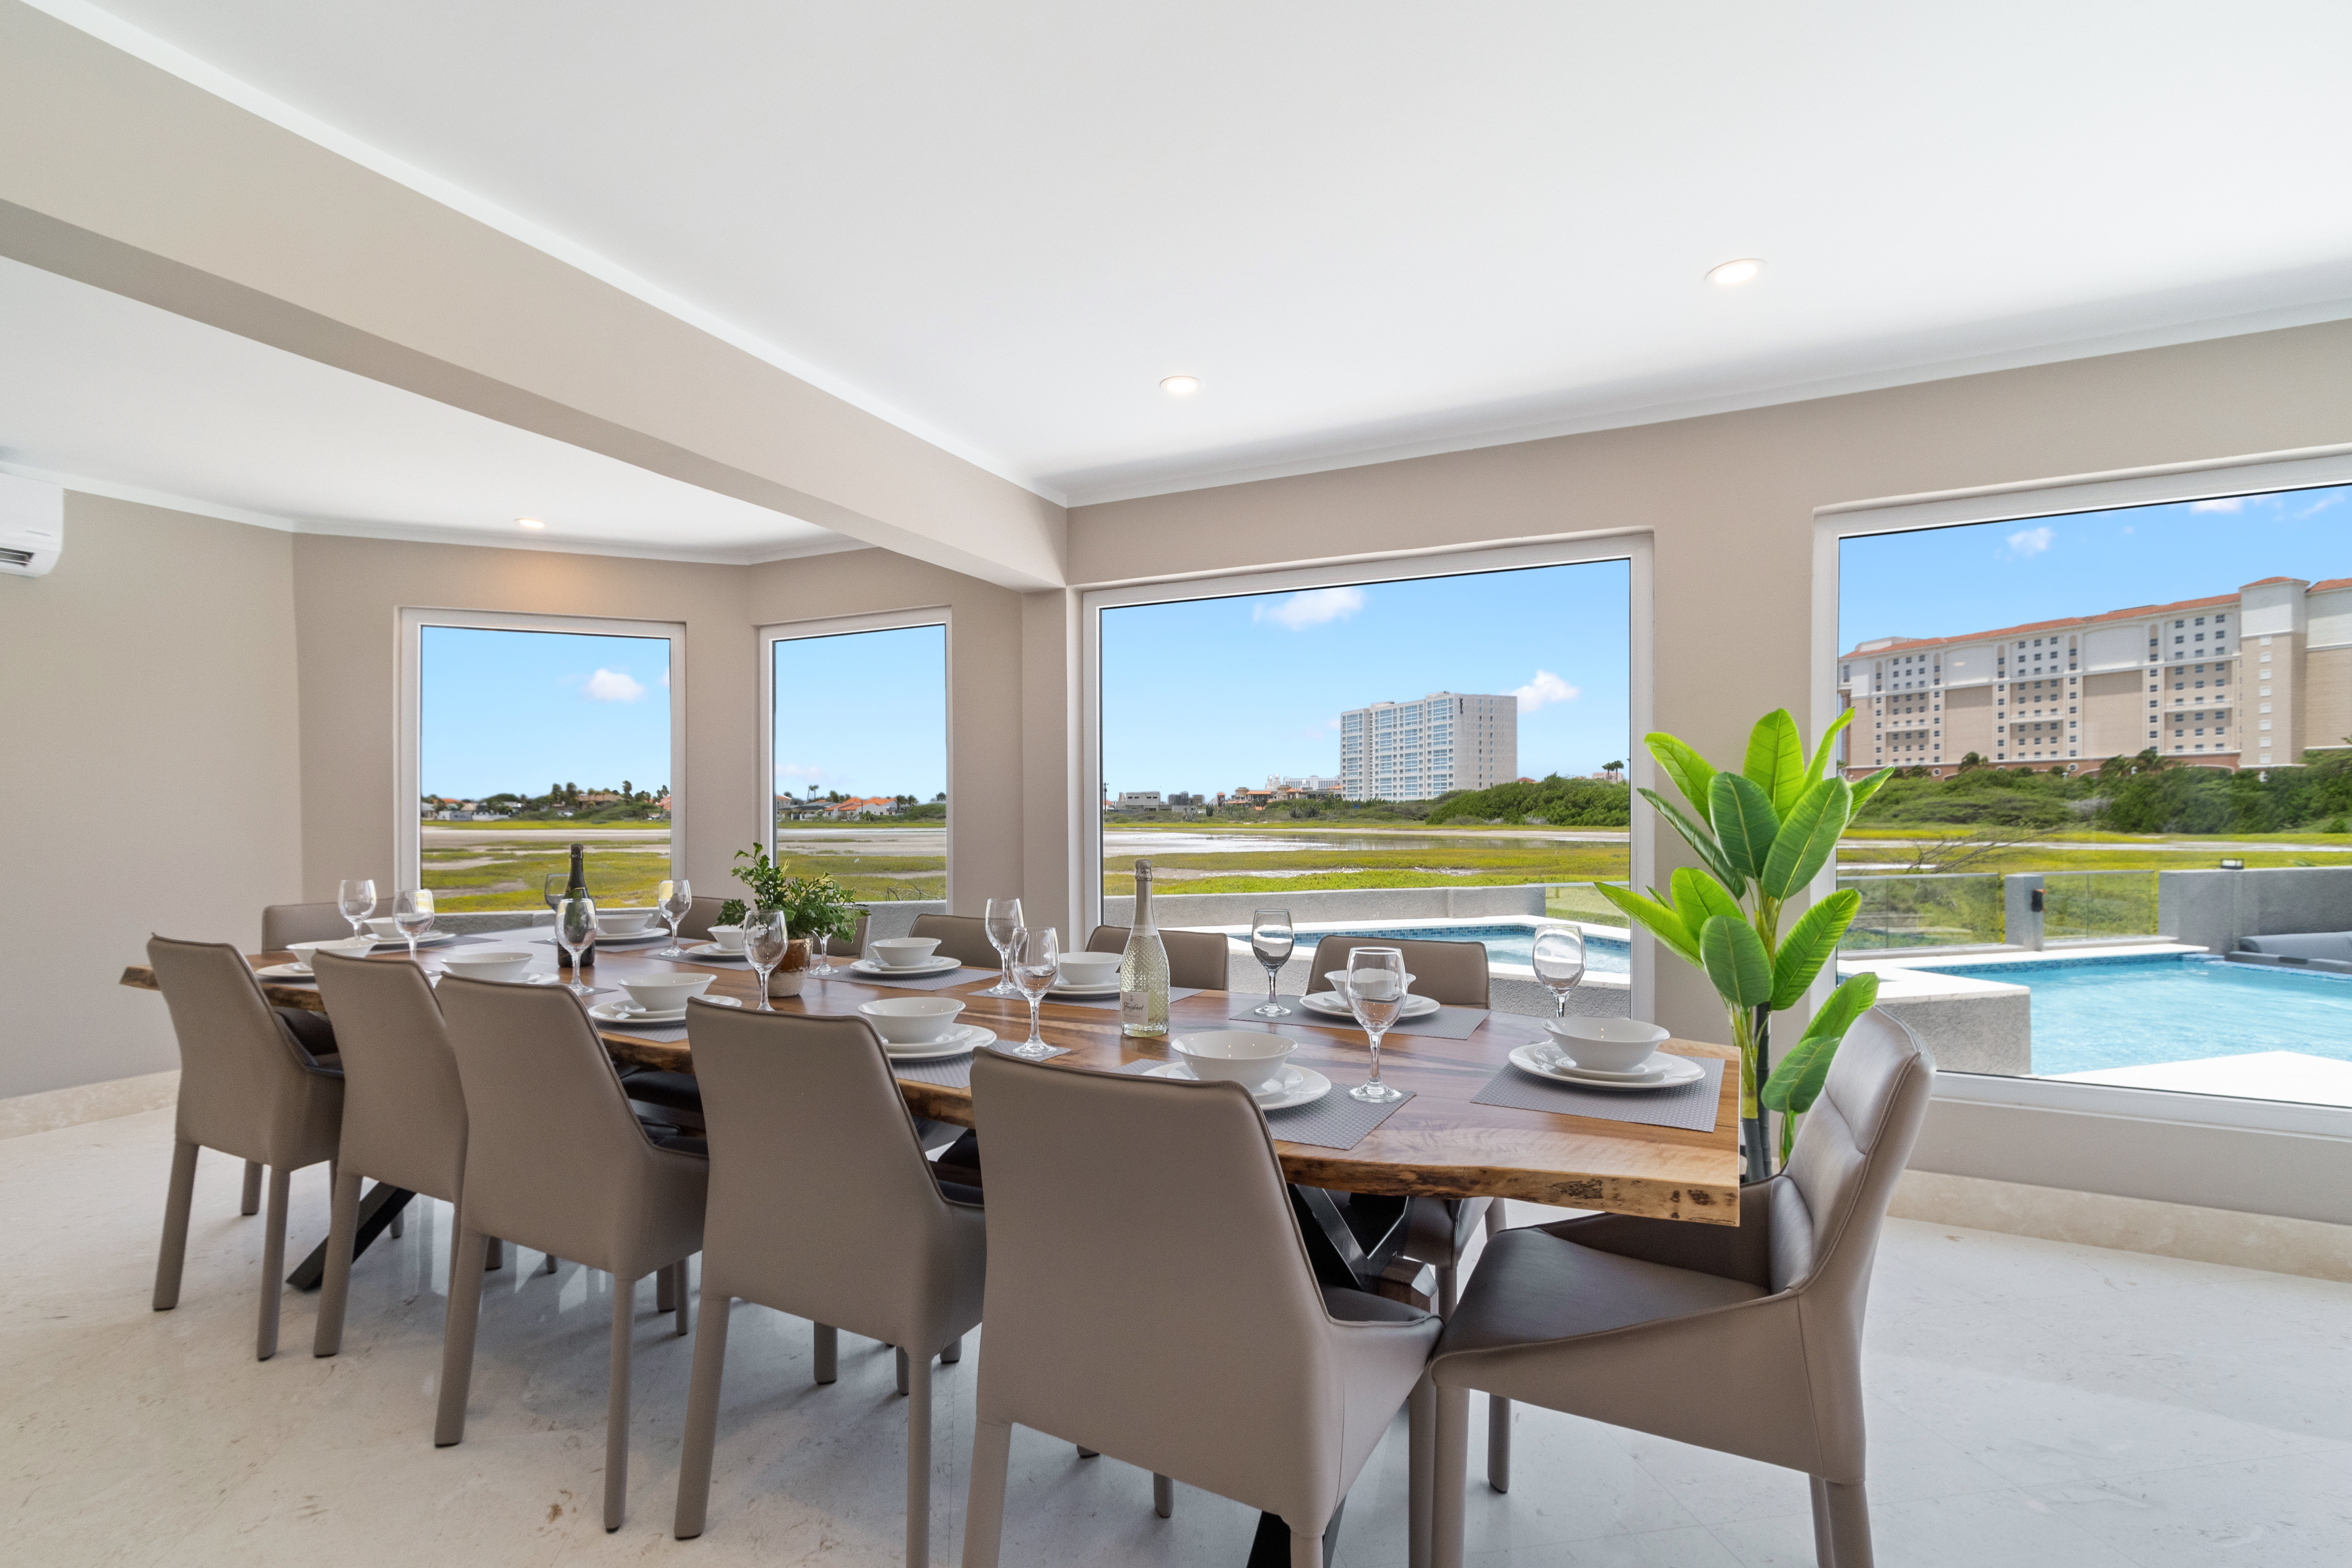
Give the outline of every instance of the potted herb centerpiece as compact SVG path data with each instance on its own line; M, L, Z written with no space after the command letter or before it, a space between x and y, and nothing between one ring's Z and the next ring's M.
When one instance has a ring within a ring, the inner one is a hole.
M831 874L790 875L771 859L765 848L755 845L751 849L737 852L736 858L751 862L735 868L732 875L748 888L750 911L783 913L791 940L785 956L771 978L771 996L795 996L803 988L810 959L810 939L824 933L844 941L855 932L856 907L847 891ZM730 900L721 910L721 923L742 918L747 906L743 901Z

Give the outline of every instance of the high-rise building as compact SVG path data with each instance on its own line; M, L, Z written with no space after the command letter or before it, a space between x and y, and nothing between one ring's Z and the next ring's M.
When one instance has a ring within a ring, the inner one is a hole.
M1486 788L1517 778L1517 698L1512 695L1470 695L1440 692L1409 702L1381 702L1341 714L1340 791L1345 799L1403 801L1432 799L1452 791Z
M1843 704L1858 710L1844 737L1844 767L1856 777L1884 765L1949 768L1973 752L1988 764L2058 763L2093 769L2108 758L2156 749L2166 756L2228 767L2300 763L2305 747L2341 745L2352 729L2352 577L2317 582L2272 576L2223 595L2019 626L1944 639L1881 638L1860 643L1839 661L1839 687Z

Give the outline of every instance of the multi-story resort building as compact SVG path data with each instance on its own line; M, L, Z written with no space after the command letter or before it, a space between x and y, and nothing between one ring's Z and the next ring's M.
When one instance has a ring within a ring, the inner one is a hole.
M1435 798L1450 791L1484 789L1517 777L1517 699L1513 694L1471 695L1438 692L1410 702L1381 702L1341 714L1340 794L1348 800L1408 801Z
M2352 577L2317 582L2272 576L2223 595L2019 626L1943 639L1882 638L1860 643L1839 661L1841 701L1858 711L1844 738L1844 768L1855 777L1885 765L1950 769L1973 752L1984 763L2092 768L2109 758L2149 750L2223 768L2296 764L2308 746L2338 746L2352 729Z

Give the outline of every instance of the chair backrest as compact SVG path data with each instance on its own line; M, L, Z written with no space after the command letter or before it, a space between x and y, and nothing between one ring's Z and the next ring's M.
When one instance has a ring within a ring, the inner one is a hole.
M1229 988L1231 950L1226 937L1220 933L1162 929L1159 931L1169 959L1171 985L1202 990L1224 991ZM1104 925L1096 927L1087 941L1087 951L1097 952L1123 952L1130 937L1130 927Z
M688 1008L696 1075L701 1085L711 1165L702 1289L746 1298L795 1315L902 1342L886 1329L907 1312L914 1291L893 1260L926 1256L925 1240L944 1246L950 1216L878 1038L864 1018L733 1010L698 1000ZM972 1279L971 1317L977 1317L979 1280Z
M262 914L261 949L266 952L282 952L295 942L348 939L352 930L337 903L330 901L265 906Z
M1019 1063L986 1049L976 1053L971 1079L975 1119L986 1142L989 1261L982 1419L1016 1421L1245 1501L1262 1495L1268 1452L1313 1474L1339 1473L1328 1417L1332 1382L1329 1322L1262 1115L1239 1085L1188 1083Z
M381 961L322 952L313 960L319 985L335 1030L346 1086L339 1158L344 1169L454 1204L458 1200L466 1157L467 1121L462 1086L438 1002L422 969L404 959Z
M1323 990L1325 972L1345 969L1347 956L1359 947L1392 947L1402 951L1407 972L1413 974L1412 994L1427 996L1445 1006L1489 1007L1489 973L1487 952L1483 942L1350 936L1323 937L1313 952L1310 991Z
M270 1007L250 966L233 944L184 942L155 936L147 944L149 961L170 1012L182 1061L177 1115L178 1137L251 1161L292 1169L334 1157L341 1095L341 1079L319 1072Z
M965 965L986 968L998 967L999 955L987 938L982 918L935 913L926 913L917 916L909 933L912 937L939 939L935 956L954 958ZM864 933L860 932L861 952Z
M633 1279L651 1270L642 1260L661 1249L659 1237L668 1215L647 1205L659 1155L631 1110L616 1072L580 1000L565 988L471 980L449 974L437 990L463 1088L468 1124L463 1211L467 1227Z

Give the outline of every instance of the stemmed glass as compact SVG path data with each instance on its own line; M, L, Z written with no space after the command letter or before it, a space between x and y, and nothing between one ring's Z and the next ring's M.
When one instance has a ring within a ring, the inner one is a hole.
M1564 1017L1570 991L1580 982L1585 971L1585 948L1581 931L1573 926L1555 925L1538 928L1533 940L1531 963L1537 979L1554 994L1556 1004L1555 1018Z
M1402 1009L1408 984L1402 950L1392 948L1360 947L1351 952L1346 974L1346 991L1355 1020L1366 1030L1370 1043L1370 1072L1366 1082L1349 1090L1349 1097L1370 1103L1388 1103L1404 1098L1403 1092L1383 1083L1381 1077L1380 1052L1382 1035L1395 1023Z
M759 975L759 1010L774 1012L769 992L770 977L787 954L790 940L787 917L781 911L757 911L746 916L743 925L746 959Z
M692 895L689 881L682 879L662 879L656 889L656 908L670 928L670 943L667 948L651 955L667 958L681 958L687 956L680 945L678 931L683 919L692 910Z
M989 899L983 916L983 931L999 954L1002 974L994 985L974 994L1012 998L1024 993L1013 984L1010 971L1013 949L1024 926L1020 899Z
M587 995L593 989L581 979L581 955L593 946L597 932L595 904L591 898L558 899L555 907L555 932L558 942L570 956L573 977L566 985L575 995Z
M416 961L416 945L418 938L433 930L436 917L434 894L428 889L418 889L400 891L395 896L394 917L396 929L406 940L412 963Z
M832 965L829 961L829 947L833 933L830 927L819 929L814 934L816 948L806 972L810 977L824 978L839 972L839 966Z
M1055 1048L1042 1039L1038 1027L1041 1001L1055 984L1060 954L1055 928L1023 929L1016 933L1008 959L1008 972L1020 994L1027 998L1030 1005L1030 1029L1024 1043L1006 1048L1006 1054L1038 1060L1054 1054Z
M1288 910L1285 909L1261 909L1254 911L1250 937L1252 952L1265 969L1269 986L1268 1002L1251 1010L1255 1016L1270 1018L1291 1016L1295 1011L1278 1004L1278 976L1281 967L1292 957L1296 935Z
M362 922L373 910L378 900L373 879L344 879L340 884L338 904L341 914L351 922L354 940L363 935Z
M542 891L543 900L551 911L556 910L566 894L569 885L569 871L550 872L543 879Z

